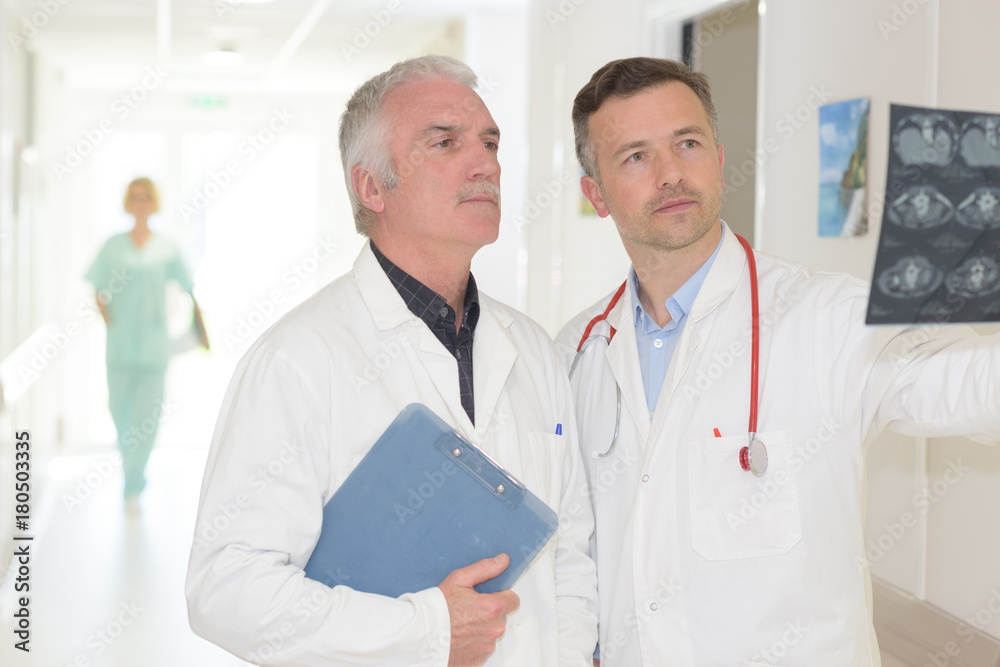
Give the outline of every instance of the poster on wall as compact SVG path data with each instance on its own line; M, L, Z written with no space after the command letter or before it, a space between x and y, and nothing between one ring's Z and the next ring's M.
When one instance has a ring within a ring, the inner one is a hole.
M932 322L1000 322L1000 112L974 112L891 105L888 171L882 224L866 320L869 324Z
M819 110L820 170L818 216L818 236L823 237L850 237L864 235L869 230L865 204L867 185L867 144L869 109L870 103L868 97L822 105Z

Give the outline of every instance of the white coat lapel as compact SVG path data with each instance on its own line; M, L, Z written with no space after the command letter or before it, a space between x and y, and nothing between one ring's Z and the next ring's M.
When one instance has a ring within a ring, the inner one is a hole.
M480 300L481 313L474 337L474 371L473 375L475 404L476 428L479 443L483 441L483 436L489 426L501 394L518 355L517 350L508 328L513 321L508 314L493 309L481 295Z
M634 306L631 296L631 290L626 289L616 305L608 315L607 322L618 331L607 348L606 355L609 365L622 392L622 399L645 443L648 439L650 428L650 421L638 358L637 340L635 335Z
M467 437L471 439L474 431L473 425L462 405L458 373L458 362L429 329L421 321L416 349L413 350L415 367L422 368L440 396L450 416L448 420L453 424Z
M723 242L715 261L710 269L696 298L689 317L689 322L698 322L710 314L732 295L745 271L746 256L742 246L729 227L725 226ZM745 297L749 303L750 295L748 290Z
M688 369L696 351L703 338L699 329L703 324L704 319L726 301L737 287L746 263L744 251L732 231L725 226L722 246L699 291L670 361L658 401L657 414L653 427L655 433L665 418L666 407L673 398L674 393Z
M666 407L672 399L674 392L684 375L702 339L695 322L688 322L683 329L668 366L657 405L656 416L654 420L654 431L662 422Z
M461 404L457 365L457 361L420 319L409 310L366 243L354 264L354 270L359 290L377 328L381 331L399 329L405 332L407 337L416 337L415 344L404 346L415 373L424 375L422 382L429 384L436 390L440 401L434 401L425 395L420 400L446 420L453 424L467 437L472 438L474 431L473 426ZM443 406L447 414L440 413Z

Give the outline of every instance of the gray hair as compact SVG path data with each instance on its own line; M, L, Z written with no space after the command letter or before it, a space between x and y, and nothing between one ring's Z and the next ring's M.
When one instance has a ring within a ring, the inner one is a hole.
M360 164L367 166L386 189L398 186L399 178L389 148L392 128L382 112L384 102L389 93L401 86L423 80L443 78L474 88L478 82L475 73L461 61L447 56L429 55L400 62L362 84L353 94L340 118L339 133L339 145L345 179L358 233L368 237L368 228L373 216L372 211L363 205L353 189L351 169Z

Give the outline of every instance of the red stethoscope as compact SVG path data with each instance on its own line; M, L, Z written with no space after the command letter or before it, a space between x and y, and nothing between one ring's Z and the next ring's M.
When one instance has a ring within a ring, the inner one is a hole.
M739 461L742 469L752 472L757 477L763 476L767 468L768 456L764 443L756 437L757 425L759 373L759 308L757 270L753 251L749 243L740 234L734 234L745 250L748 261L750 278L752 322L750 409L748 432L748 445L741 448L739 455ZM627 279L617 290L605 310L590 321L585 329L569 372L571 378L585 348L595 341L605 340L609 346L617 330L611 325L609 335L591 333L596 324L607 319L608 315L617 303L627 287ZM621 389L616 382L616 417L614 433L610 446L604 453L595 453L591 456L595 459L603 459L610 455L614 449L619 436L621 411Z

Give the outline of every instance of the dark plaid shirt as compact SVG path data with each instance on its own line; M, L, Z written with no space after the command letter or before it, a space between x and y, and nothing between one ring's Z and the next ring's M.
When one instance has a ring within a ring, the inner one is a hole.
M374 243L370 241L370 245L377 260L411 312L423 321L443 345L458 361L459 385L462 405L473 424L475 423L473 383L473 338L480 311L476 282L470 273L463 304L463 316L460 329L456 332L456 313L443 297L414 278L394 264L378 250Z

